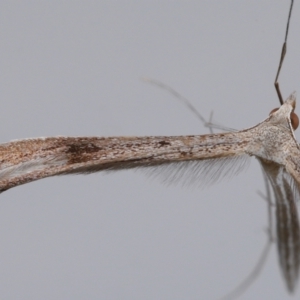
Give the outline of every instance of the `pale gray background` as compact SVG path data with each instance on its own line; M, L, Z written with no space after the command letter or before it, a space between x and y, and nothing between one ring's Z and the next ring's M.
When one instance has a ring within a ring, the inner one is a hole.
M170 85L189 98L205 117L213 108L216 120L234 128L245 128L256 124L268 116L269 111L279 105L273 84L285 30L289 1L159 1L0 1L1 40L1 142L19 138L63 135L68 136L91 135L101 136L122 135L171 135L202 134L208 132L191 113L167 93L140 81L139 77L146 76L158 79ZM248 274L259 256L266 241L265 229L267 225L265 204L255 191L265 189L258 163L253 159L247 171L232 179L206 189L184 188L180 186L166 186L138 172L128 171L107 175L101 174L52 178L22 186L1 194L0 211L0 299L216 299L232 289ZM285 97L295 90L300 91L300 5L296 0L291 27L288 51L280 82ZM240 299L284 299L288 298L279 270L276 248L273 247L266 265L258 279Z

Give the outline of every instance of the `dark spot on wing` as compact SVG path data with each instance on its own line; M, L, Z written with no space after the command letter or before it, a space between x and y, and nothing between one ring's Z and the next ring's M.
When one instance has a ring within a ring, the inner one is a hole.
M163 141L158 142L158 143L160 146L161 147L169 145L171 145L171 143L163 140Z

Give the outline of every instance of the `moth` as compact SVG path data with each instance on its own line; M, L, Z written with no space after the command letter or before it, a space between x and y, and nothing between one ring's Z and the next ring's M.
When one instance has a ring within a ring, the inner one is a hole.
M296 101L295 93L283 101L277 81L286 48L283 46L282 57L276 80L276 88L281 104L279 108L271 111L270 115L262 122L250 128L235 132L202 135L180 136L120 137L54 137L18 140L6 143L0 145L0 193L20 185L51 176L74 174L87 174L102 171L115 171L125 169L142 168L155 169L169 175L175 180L188 180L214 182L231 172L238 173L243 164L234 169L234 163L240 161L244 162L247 157L256 157L270 182L274 192L276 203L277 229L277 242L280 260L281 268L289 290L294 291L299 276L300 254L300 235L298 215L296 203L300 195L300 148L294 133L300 123L295 113Z

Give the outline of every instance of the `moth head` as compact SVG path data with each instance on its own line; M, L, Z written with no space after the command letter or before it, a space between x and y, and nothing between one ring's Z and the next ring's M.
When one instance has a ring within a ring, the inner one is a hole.
M299 119L296 113L295 114L293 110L290 115L290 119L291 123L293 129L296 130L298 128L299 124ZM271 115L272 114L278 110L279 110L279 108L275 108L272 110L271 111L269 115Z
M298 116L294 112L296 105L296 94L295 92L290 95L280 108L276 108L271 111L269 115L271 115L280 109L287 114L288 113L290 113L290 120L293 130L295 130L297 129L299 124L299 120Z

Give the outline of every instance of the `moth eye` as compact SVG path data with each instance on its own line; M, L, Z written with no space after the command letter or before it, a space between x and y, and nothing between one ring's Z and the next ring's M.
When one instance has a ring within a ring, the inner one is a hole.
M278 110L280 108L275 108L272 110L271 111L269 114L270 115Z
M292 111L290 116L291 122L291 124L294 130L296 130L298 127L299 123L299 119L297 115L298 114L296 114L293 112Z

